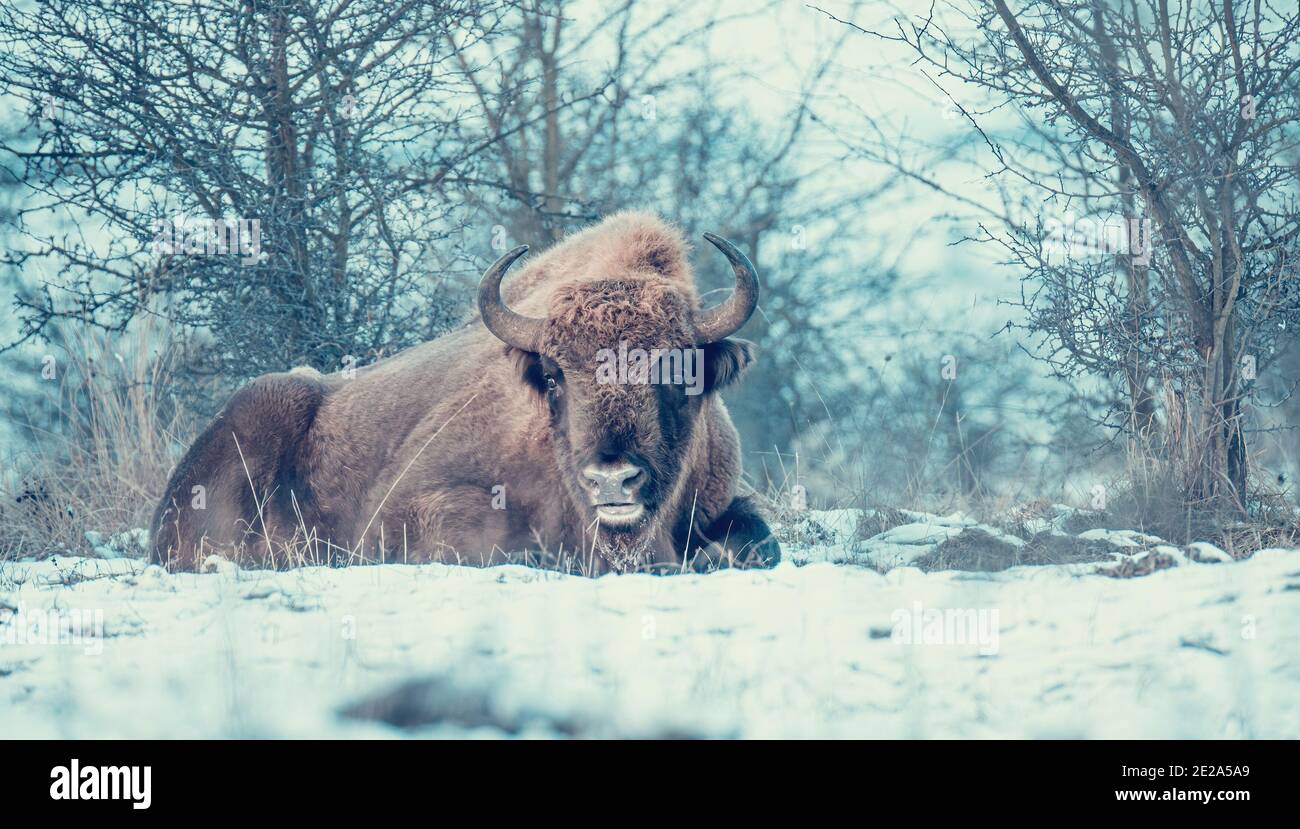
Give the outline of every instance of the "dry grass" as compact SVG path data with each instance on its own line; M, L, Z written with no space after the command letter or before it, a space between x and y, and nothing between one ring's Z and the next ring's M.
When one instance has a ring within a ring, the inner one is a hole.
M284 570L305 567L341 567L383 564L416 564L432 562L474 567L513 565L585 577L594 577L610 572L667 575L710 572L740 566L740 562L727 560L725 554L702 547L694 547L677 562L645 562L634 556L614 565L613 551L602 550L597 539L588 540L582 549L548 546L539 537L531 548L523 550L464 551L445 546L431 550L410 551L400 530L388 537L381 536L381 548L347 547L324 538L300 522L291 536L268 541L255 522L245 527L242 540L234 545L213 546L200 552L199 561L204 563L211 555L244 569ZM212 562L211 567L224 566L219 562Z
M21 451L11 456L0 479L0 559L41 558L56 554L94 554L85 534L88 529L109 535L145 526L175 460L173 453L190 436L190 422L172 400L164 399L178 355L157 325L140 325L128 335L114 338L79 326L65 348L54 351L54 377L40 379L34 400L17 413L13 426L20 439L27 438Z

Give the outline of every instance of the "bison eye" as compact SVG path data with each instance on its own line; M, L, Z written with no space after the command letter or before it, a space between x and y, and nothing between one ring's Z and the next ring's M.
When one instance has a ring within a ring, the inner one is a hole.
M549 375L545 377L547 385L547 390L552 392L556 390L558 386L557 382L555 378Z

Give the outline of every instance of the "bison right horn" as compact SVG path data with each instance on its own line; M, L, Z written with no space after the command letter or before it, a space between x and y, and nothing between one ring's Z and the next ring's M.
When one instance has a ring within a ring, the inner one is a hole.
M750 318L757 307L759 291L759 285L755 268L746 255L724 238L711 233L705 233L703 237L720 250L733 266L736 281L733 293L725 302L701 313L697 325L697 344L702 345L719 341L738 331Z
M507 307L500 296L500 284L505 274L514 262L530 249L526 245L515 248L501 257L484 273L479 286L477 304L484 323L490 332L505 343L519 349L530 352L536 352L540 345L544 321L519 314Z

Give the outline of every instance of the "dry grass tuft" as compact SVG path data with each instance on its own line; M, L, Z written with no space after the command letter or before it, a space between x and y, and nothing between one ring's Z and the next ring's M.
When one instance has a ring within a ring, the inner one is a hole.
M190 434L190 421L165 393L177 364L177 352L157 326L141 325L130 334L115 338L79 326L64 348L54 353L54 377L39 380L34 400L17 412L13 426L25 447L10 458L0 479L0 559L43 558L55 554L94 555L94 545L85 538L89 529L107 536L146 526L179 449Z

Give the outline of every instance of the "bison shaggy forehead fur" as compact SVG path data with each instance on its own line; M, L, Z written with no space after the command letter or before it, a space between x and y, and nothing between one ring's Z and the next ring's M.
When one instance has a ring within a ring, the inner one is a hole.
M665 286L672 286L687 306L694 308L698 303L689 257L690 247L678 230L657 217L646 213L629 211L616 214L598 224L570 236L546 252L527 261L522 268L504 287L502 297L519 312L535 316L548 316L551 311L551 297L563 287L579 283L612 280L627 281L656 278Z
M658 276L639 279L624 278L591 282L577 282L560 286L552 293L541 351L563 363L585 366L601 348L615 348L621 341L634 348L687 347L694 345L692 308L677 285Z

